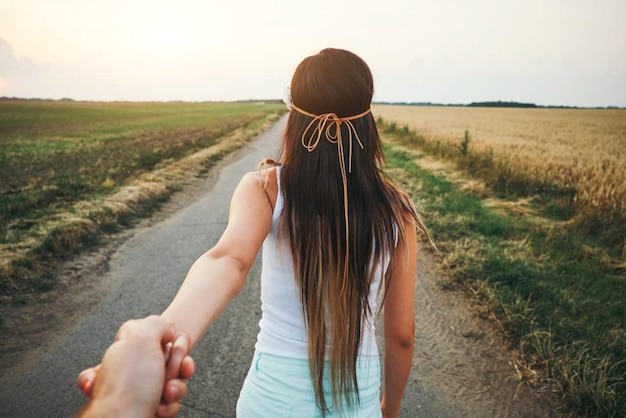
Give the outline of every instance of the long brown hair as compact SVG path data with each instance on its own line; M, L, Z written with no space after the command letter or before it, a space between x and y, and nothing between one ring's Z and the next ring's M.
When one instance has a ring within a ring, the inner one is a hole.
M291 250L297 287L299 291L308 334L309 359L312 382L318 406L325 412L328 408L323 386L326 355L330 363L332 403L341 408L344 402L349 406L359 402L356 364L365 324L373 315L369 302L370 291L377 269L389 262L382 287L386 290L394 267L393 253L396 245L405 239L404 221L412 216L419 228L423 227L408 196L395 187L382 171L383 153L375 122L371 112L350 121L362 147L353 144L351 154L338 152L338 145L323 137L314 150L308 150L303 144L303 136L316 116L332 113L337 118L347 118L369 110L373 94L373 77L367 65L359 56L345 50L326 49L303 60L293 75L291 89L292 104L302 111L291 110L283 139L279 160L283 167L280 176L284 207L279 223L279 239ZM335 130L341 129L345 139L350 135L348 124L336 124ZM343 173L340 161L342 157L351 161L344 161ZM344 172L349 165L352 172Z

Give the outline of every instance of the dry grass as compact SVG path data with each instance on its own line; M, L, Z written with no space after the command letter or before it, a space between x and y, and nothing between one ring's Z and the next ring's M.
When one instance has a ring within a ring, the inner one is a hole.
M451 144L456 147L460 146L467 129L471 137L469 148L470 153L485 155L517 176L534 180L538 184L549 184L558 188L575 190L571 210L574 217L588 217L592 215L611 220L602 224L611 224L615 218L626 219L626 109L527 109L448 107L397 106L378 105L373 109L376 116L388 121L395 121L399 127L404 126L422 136L424 140L432 144Z
M517 168L538 178L552 180L558 185L567 187L576 186L578 190L576 197L579 205L602 209L610 206L626 212L626 110L530 109L392 106L375 106L375 115L407 125L430 140L459 144L466 129L471 133L471 149L477 152L492 150L496 158L505 160Z

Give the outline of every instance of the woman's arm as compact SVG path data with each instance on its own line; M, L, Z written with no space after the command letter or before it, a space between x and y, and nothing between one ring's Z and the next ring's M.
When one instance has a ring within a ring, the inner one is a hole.
M414 303L415 273L417 254L417 247L416 226L413 220L405 220L406 243L399 242L395 252L394 270L389 285L384 304L384 388L381 406L384 418L398 417L400 412L402 398L412 363L414 339Z
M272 210L268 194L276 195L275 175L272 171L269 177L275 181L263 187L256 173L248 173L241 181L235 191L231 201L228 224L222 236L216 245L200 257L190 269L185 280L171 304L163 313L162 317L174 323L176 338L166 345L165 357L168 358L165 373L165 382L158 386L162 388L161 401L156 411L156 416L163 417L175 416L178 411L179 402L186 392L184 381L193 375L193 364L189 363L187 355L232 298L236 296L244 286L247 274L271 226ZM87 396L91 395L101 365L82 371L77 380L79 386Z
M272 224L272 209L266 192L256 173L248 173L243 178L234 192L231 202L227 227L216 245L197 259L190 269L182 285L174 299L162 315L166 319L172 321L178 330L189 335L191 347L195 346L207 330L231 300L243 289L247 274Z

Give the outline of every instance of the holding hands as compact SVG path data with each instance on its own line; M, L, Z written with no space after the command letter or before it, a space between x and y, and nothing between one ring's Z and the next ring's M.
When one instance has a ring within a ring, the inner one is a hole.
M82 417L113 416L120 417L173 417L178 413L180 406L179 401L187 394L187 386L185 380L192 376L194 371L194 363L189 355L190 339L185 333L177 334L173 324L158 316L151 316L143 319L128 321L121 326L115 338L115 342L107 349L100 365L82 371L77 378L77 384L90 399L78 415Z

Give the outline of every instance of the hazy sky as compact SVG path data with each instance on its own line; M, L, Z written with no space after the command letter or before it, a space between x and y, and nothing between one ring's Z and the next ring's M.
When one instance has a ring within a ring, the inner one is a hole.
M0 96L85 99L92 100L224 100L281 98L295 68L303 58L329 46L352 50L367 61L375 75L375 101L428 101L442 103L465 103L489 100L509 100L549 105L606 106L611 105L626 106L626 0L380 0L376 1L280 0L176 0L0 0Z

